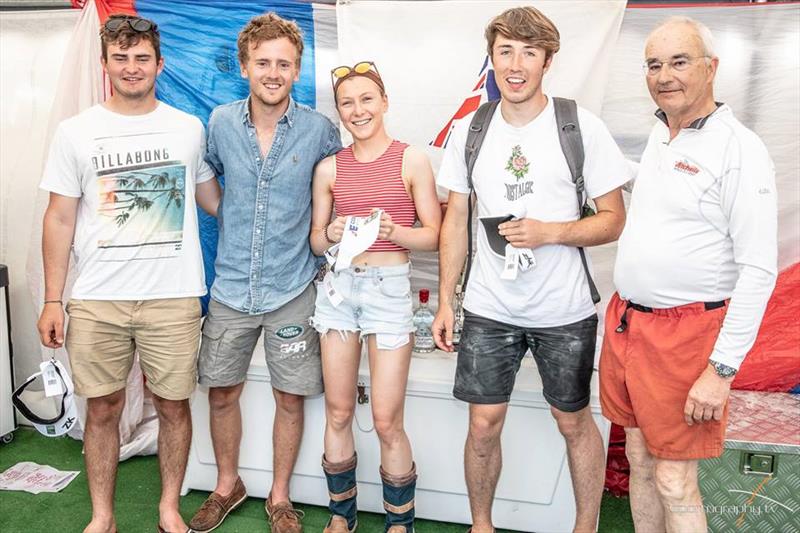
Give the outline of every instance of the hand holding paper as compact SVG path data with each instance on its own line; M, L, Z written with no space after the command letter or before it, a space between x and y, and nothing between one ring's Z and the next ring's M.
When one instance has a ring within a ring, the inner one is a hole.
M512 213L507 215L494 217L480 217L491 249L495 254L503 258L505 262L500 279L511 280L517 279L518 271L526 271L537 266L531 247L524 247L522 240L518 238L519 232L518 228L526 221L539 222L532 219L525 219L525 206L516 206ZM508 232L514 235L514 242L507 236Z
M336 243L340 243L343 237L346 220L347 217L339 216L330 222L326 228L325 232L328 239L333 241Z
M381 216L384 212L378 209L373 211L368 217L360 217L348 216L345 222L343 235L341 240L335 265L335 270L343 269L349 267L353 259L368 249L375 241L378 237L381 226Z
M522 218L505 222L498 226L500 235L504 236L511 245L517 248L525 248L532 249L552 242L549 231L550 226L548 223L529 218Z
M380 219L380 227L378 235L378 239L385 240L390 240L394 232L396 225L393 221L389 213L376 208L373 208L373 214L376 210L381 212Z

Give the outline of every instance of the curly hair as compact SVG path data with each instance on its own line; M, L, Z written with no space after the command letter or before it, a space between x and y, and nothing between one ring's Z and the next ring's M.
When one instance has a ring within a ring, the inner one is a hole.
M237 41L239 62L243 65L248 61L250 47L258 47L261 42L285 37L294 45L297 51L297 64L299 68L304 47L302 32L296 22L284 19L272 12L252 18L240 32Z

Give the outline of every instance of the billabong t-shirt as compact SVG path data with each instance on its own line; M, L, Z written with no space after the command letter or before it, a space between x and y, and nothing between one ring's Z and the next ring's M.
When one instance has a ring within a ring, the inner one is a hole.
M80 198L73 245L74 258L78 276L72 291L73 299L134 300L198 296L206 293L202 258L199 243L194 185L214 178L213 172L204 160L205 136L199 119L160 102L155 111L142 115L121 115L97 105L61 123L54 136L40 188L61 195Z

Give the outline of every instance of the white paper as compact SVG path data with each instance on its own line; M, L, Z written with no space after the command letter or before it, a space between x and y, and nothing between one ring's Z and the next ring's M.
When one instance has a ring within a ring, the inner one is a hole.
M62 380L58 375L55 366L51 361L44 361L40 364L40 368L42 375L42 380L44 384L45 397L50 397L63 394L64 390L62 384Z
M44 492L52 493L61 491L81 472L77 471L60 471L52 467L31 462L20 462L0 474L0 490L11 490L24 491L36 494Z
M345 222L345 226L336 261L335 270L348 268L354 258L368 249L376 241L380 228L380 220L383 210L377 210L366 217L362 217L348 216Z
M504 280L514 280L517 278L518 270L518 251L511 244L507 244L505 250L505 257L504 268L500 277Z
M333 284L333 272L328 272L325 276L323 280L323 289L328 298L330 302L334 307L338 307L342 302L343 298L338 292L335 288Z
M331 246L325 250L324 255L326 259L328 265L332 267L335 264L338 253L339 248L341 243L336 243Z

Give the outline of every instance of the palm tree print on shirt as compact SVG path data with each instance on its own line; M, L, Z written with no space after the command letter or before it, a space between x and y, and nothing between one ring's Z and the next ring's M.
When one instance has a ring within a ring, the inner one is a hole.
M185 165L171 165L147 169L126 170L115 174L105 175L99 178L100 204L98 208L98 214L109 219L115 230L109 229L104 238L98 242L98 246L105 248L124 246L163 244L179 244L182 240L182 236L185 194Z

